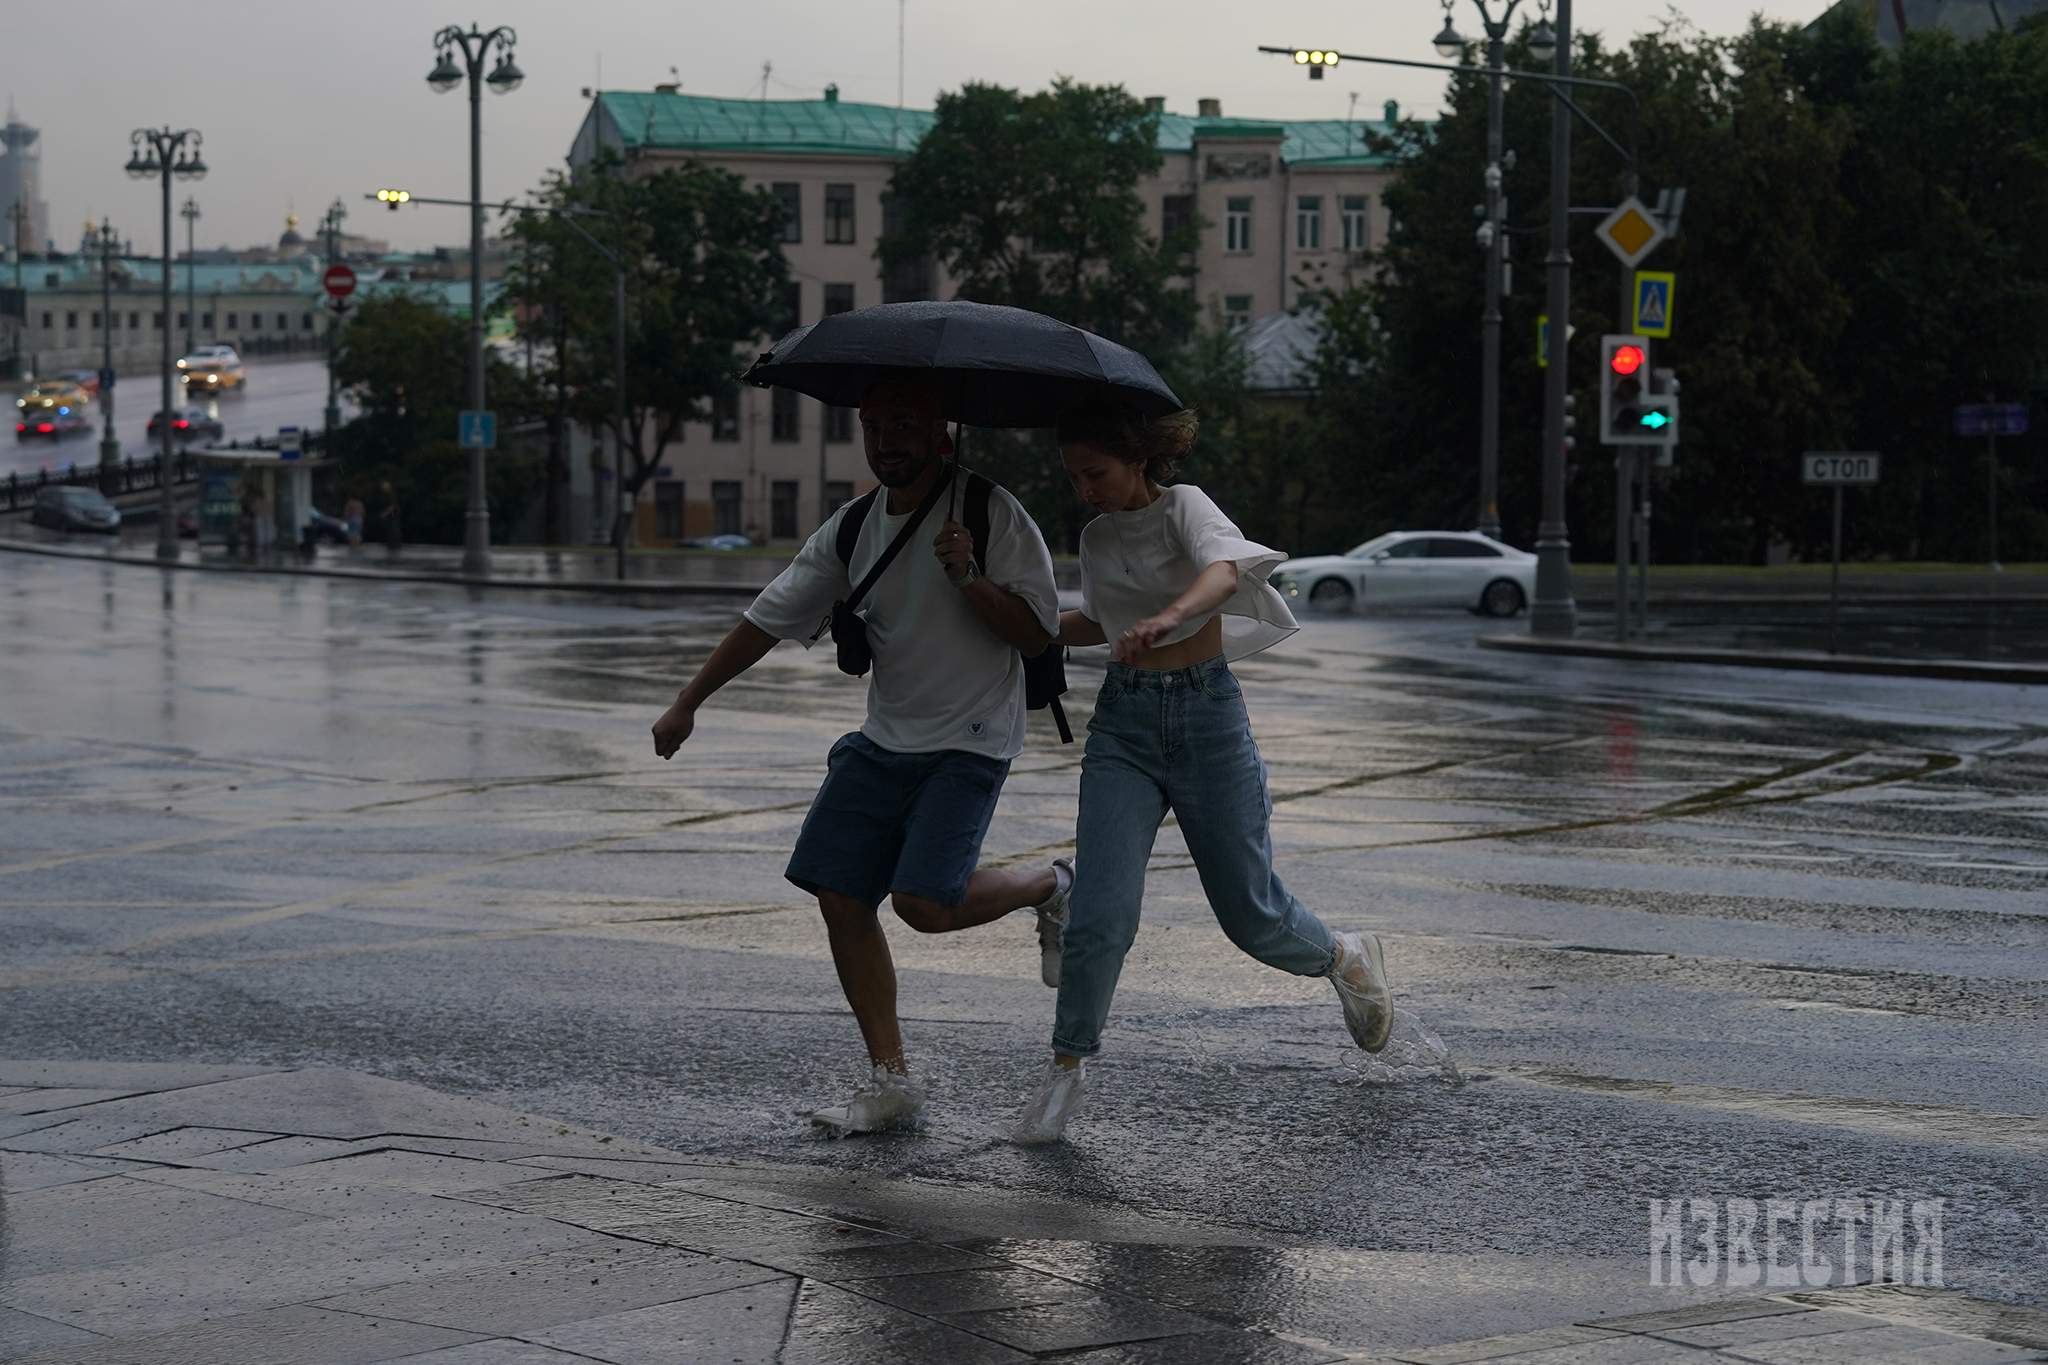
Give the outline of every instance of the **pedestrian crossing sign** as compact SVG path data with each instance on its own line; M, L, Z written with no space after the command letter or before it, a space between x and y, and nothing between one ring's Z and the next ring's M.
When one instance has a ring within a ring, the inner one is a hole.
M1633 331L1638 335L1668 339L1671 335L1672 307L1675 294L1675 272L1637 271L1634 276L1634 308Z

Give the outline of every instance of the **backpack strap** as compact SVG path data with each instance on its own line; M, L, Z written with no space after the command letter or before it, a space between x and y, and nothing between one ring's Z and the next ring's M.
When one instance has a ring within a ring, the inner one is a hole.
M869 511L880 490L874 488L853 501L848 507L837 528L836 537L836 551L843 564L850 570L851 560L857 548L859 537Z

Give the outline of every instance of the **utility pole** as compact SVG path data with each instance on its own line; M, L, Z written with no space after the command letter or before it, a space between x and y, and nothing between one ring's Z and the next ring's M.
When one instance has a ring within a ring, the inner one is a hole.
M198 180L208 172L201 153L202 135L195 129L173 130L167 126L161 129L136 129L131 135L131 157L125 171L136 180L156 178L161 182L162 268L160 281L162 362L160 409L167 417L160 425L161 442L158 475L160 494L157 557L160 561L174 562L180 558L176 514L173 427L167 416L173 408L174 383L171 263L173 252L172 219L172 179Z
M195 199L189 196L180 211L180 215L186 222L188 239L187 262L187 309L185 339L185 350L188 355L195 349L196 303L196 272L195 225L201 214Z
M327 329L326 343L328 376L328 391L324 429L330 438L340 425L335 364L339 330L348 305L344 298L330 298L328 304L334 315ZM326 257L328 268L341 263L339 245L341 225L346 216L345 206L338 198L330 207L322 223L322 230L326 239Z
M1549 242L1546 258L1548 315L1553 329L1546 378L1541 475L1541 512L1535 549L1538 557L1536 595L1529 611L1532 635L1569 637L1575 633L1577 612L1573 597L1565 506L1565 400L1568 389L1570 297L1569 207L1572 112L1561 97L1552 99ZM1570 78L1572 62L1571 0L1556 0L1554 75L1561 81Z
M97 400L103 411L103 436L99 446L103 490L111 491L113 470L120 462L120 444L114 429L114 391L115 369L111 341L113 317L111 306L111 264L118 241L110 224L102 223L99 234L103 301L101 314L103 349L103 364Z

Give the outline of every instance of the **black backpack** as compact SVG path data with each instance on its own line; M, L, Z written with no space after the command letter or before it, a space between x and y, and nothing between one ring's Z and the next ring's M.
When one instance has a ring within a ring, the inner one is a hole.
M1027 710L1050 710L1063 743L1073 743L1071 728L1059 698L1068 690L1064 672L1065 648L1053 643L1035 655L1023 655ZM958 469L954 471L966 477L961 519L974 541L976 568L986 574L985 548L989 539L989 507L995 484L977 473ZM849 568L871 505L882 490L878 488L864 494L849 506L837 529L836 548L840 560Z

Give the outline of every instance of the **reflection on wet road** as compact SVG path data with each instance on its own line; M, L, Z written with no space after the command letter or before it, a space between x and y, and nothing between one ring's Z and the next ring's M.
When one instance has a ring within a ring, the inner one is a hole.
M1465 616L1324 620L1240 669L1272 778L1275 837L1289 885L1334 924L1382 932L1409 1040L1383 1065L1350 1050L1328 986L1257 968L1216 930L1176 829L1164 830L1091 1105L1064 1149L1027 1152L1000 1139L1046 1049L1051 1014L1028 917L939 938L892 927L908 1041L935 1094L925 1131L863 1142L819 1142L792 1115L853 1084L859 1059L817 919L780 873L832 739L858 722L862 694L824 655L785 646L717 701L674 763L653 759L646 727L722 632L738 603L625 605L414 586L255 580L10 557L0 598L0 774L0 1054L343 1065L460 1091L683 1149L1004 1189L1042 1189L1299 1240L1301 1253L1151 1247L1272 1278L1276 1321L1318 1337L1344 1306L1316 1298L1303 1269L1335 1255L1460 1256L1468 1269L1592 1257L1638 1275L1648 1198L1945 1197L1950 1286L2039 1303L2048 1130L2048 709L2030 688L1520 658L1476 651ZM1077 758L1035 721L988 842L998 860L1039 861L1071 846ZM1098 661L1075 657L1077 721ZM1462 1084L1430 1056L1421 1028L1441 1037Z

